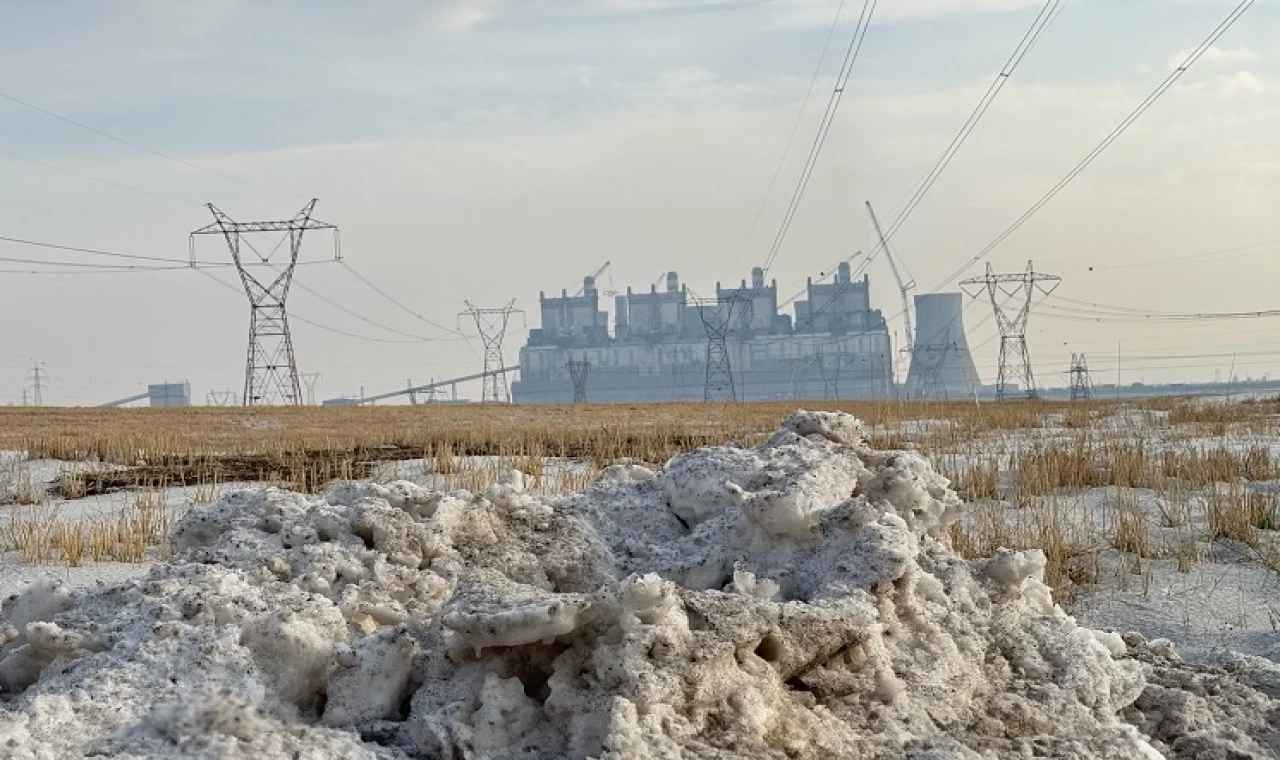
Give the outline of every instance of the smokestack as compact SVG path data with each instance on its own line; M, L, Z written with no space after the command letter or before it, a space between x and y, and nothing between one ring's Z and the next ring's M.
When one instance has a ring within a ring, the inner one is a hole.
M846 284L851 282L851 268L849 262L841 262L838 267L837 282Z
M677 272L673 271L669 271L666 276L666 289L668 293L674 293L680 291L679 277Z
M907 398L947 399L972 397L982 387L967 342L962 318L963 295L959 293L939 293L914 296L916 330L913 355L906 383Z
M764 285L764 270L760 267L756 267L751 270L753 288L758 289L763 289Z
M615 296L615 334L621 337L627 329L629 325L629 302L627 296L621 295Z
M594 276L586 276L584 279L584 286L583 291L585 296L592 296L596 294L596 282Z

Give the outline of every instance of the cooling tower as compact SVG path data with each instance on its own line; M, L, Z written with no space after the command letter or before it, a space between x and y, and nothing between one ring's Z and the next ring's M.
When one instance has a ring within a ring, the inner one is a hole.
M914 296L916 319L914 349L905 389L906 397L912 399L949 399L972 398L980 389L980 383L967 342L962 319L963 295L959 293L940 293Z

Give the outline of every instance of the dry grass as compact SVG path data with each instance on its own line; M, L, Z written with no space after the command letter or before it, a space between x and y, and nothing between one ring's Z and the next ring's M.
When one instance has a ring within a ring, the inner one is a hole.
M133 494L111 519L69 525L36 512L22 518L0 513L0 550L18 549L27 561L73 564L90 560L136 561L159 552L176 511L162 504L167 488L189 486L186 508L215 501L227 481L253 480L314 493L336 478L382 477L392 461L417 462L438 488L483 491L507 468L525 472L536 490L555 493L582 489L605 465L622 458L660 464L679 452L726 441L757 444L796 403L762 403L733 405L681 404L552 407L476 406L134 409L0 408L0 449L70 461L103 463L62 477L56 495L67 498L119 490ZM1280 402L1210 403L1194 400L1156 399L1131 408L1110 403L1024 402L814 402L810 407L849 411L865 421L872 444L881 448L917 447L937 463L972 507L964 524L952 530L952 543L967 556L988 555L997 548L1042 548L1049 559L1047 579L1063 596L1095 577L1099 548L1114 545L1138 558L1176 556L1181 567L1203 559L1205 542L1230 537L1277 557L1275 500L1248 486L1280 475L1267 441L1280 438ZM1105 506L1104 530L1072 502L1072 494L1102 486L1116 489ZM16 469L8 491L36 503L44 494ZM1154 489L1157 499L1141 502L1130 489ZM1151 532L1159 528L1177 534L1154 543Z

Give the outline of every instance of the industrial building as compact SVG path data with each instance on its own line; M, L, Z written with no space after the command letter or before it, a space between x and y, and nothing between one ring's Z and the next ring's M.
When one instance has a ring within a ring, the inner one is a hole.
M189 383L184 381L175 383L168 382L148 385L146 391L107 403L98 406L109 407L121 406L146 399L151 407L191 407L191 392Z
M585 397L592 403L678 401L703 401L708 372L709 324L725 332L724 346L732 369L733 396L740 400L784 400L838 398L887 398L895 396L892 347L884 315L870 307L870 279L854 280L846 262L829 282L808 282L804 296L794 303L794 315L780 313L776 281L765 283L763 269L754 269L751 280L726 289L717 283L714 299L696 300L674 271L667 273L662 291L655 284L646 292L628 291L615 297L612 326L593 277L586 278L581 294L540 295L540 327L531 330L520 354L520 379L511 386L515 403L569 403L575 398L571 363L590 366L585 376Z

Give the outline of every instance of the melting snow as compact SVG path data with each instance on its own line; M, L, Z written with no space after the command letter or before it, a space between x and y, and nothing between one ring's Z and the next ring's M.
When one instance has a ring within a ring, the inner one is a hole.
M1221 668L1187 665L1168 642L1087 630L1056 606L1041 578L1045 560L1039 552L1006 552L972 563L950 551L944 536L965 508L927 461L915 452L872 451L849 415L797 412L760 448L713 447L675 457L659 474L633 464L610 467L584 493L557 499L530 493L518 473L480 493L438 493L407 482L340 484L319 500L277 490L237 493L182 518L172 534L176 557L114 587L76 589L44 579L4 602L0 622L0 746L8 757L382 758L737 757L1266 757L1278 750L1280 671L1267 661L1240 657Z

